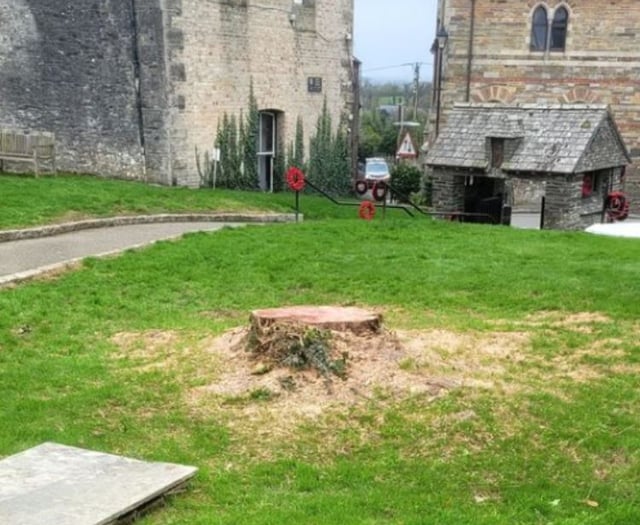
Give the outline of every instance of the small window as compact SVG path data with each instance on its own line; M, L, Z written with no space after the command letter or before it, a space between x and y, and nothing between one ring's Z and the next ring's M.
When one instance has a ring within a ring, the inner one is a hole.
M532 22L531 43L530 47L532 51L545 51L547 44L548 20L547 11L545 7L539 5L534 12Z
M594 191L594 174L584 174L582 184L582 198L586 198L591 197Z
M611 170L606 169L584 174L582 181L582 197L587 198L595 196L601 196L608 186L609 186L611 177Z
M550 51L563 51L565 50L568 21L568 12L566 8L560 7L555 12L552 24L551 32Z
M504 159L504 139L500 138L491 138L491 167L495 168L499 168L502 166Z

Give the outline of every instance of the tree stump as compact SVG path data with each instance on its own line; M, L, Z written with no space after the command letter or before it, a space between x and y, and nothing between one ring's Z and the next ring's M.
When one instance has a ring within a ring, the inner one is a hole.
M329 391L333 374L344 379L347 374L348 351L338 349L334 343L335 332L342 332L344 337L365 337L379 334L382 330L382 316L359 308L349 307L319 306L296 306L281 308L252 311L250 319L251 325L247 340L247 349L255 360L259 360L254 373L266 373L274 368L283 367L299 370L315 369L325 380Z
M382 328L382 315L355 307L318 306L294 306L281 308L256 310L251 313L251 328L256 334L260 334L276 325L296 325L305 327L344 332L351 332L358 335L379 334Z

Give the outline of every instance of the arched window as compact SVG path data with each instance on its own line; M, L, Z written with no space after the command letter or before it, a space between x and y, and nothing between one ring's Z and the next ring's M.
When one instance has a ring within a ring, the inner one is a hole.
M545 51L547 44L548 20L547 9L543 6L538 6L533 13L530 50L535 51Z
M556 10L554 15L551 30L550 51L564 51L565 49L568 21L568 12L566 8L561 7Z

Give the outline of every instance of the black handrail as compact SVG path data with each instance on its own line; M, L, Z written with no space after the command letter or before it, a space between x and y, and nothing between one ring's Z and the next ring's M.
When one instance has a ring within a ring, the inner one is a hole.
M495 218L491 214L452 211L427 211L415 204L403 193L394 188L391 184L385 183L387 188L394 194L400 196L409 206L398 204L391 204L386 202L386 194L383 203L383 212L387 209L398 209L403 211L412 217L415 217L410 208L425 216L434 217L442 216L443 217L448 217L452 220L458 220L464 217L489 218L493 224L496 224ZM360 206L361 202L342 201L338 200L328 193L313 183L309 179L305 179L305 184L322 195L333 203L339 206ZM299 209L299 193L301 192L296 191L296 222L298 221Z
M332 202L337 205L342 206L359 206L362 204L359 202L339 201L329 194L317 186L307 179L304 182L312 188L327 198ZM403 206L395 205L388 205L389 208L401 209L410 216L414 217L410 210Z

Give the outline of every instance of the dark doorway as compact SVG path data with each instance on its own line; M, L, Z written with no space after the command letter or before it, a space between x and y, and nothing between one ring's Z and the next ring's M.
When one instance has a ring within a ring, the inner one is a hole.
M503 179L484 177L477 177L469 176L465 182L465 206L464 211L470 216L465 216L464 221L467 222L497 224L503 224L505 218L508 225L510 221L510 209L503 211L505 185Z
M273 172L274 158L276 154L277 126L276 128L276 116L275 112L264 111L260 113L260 132L259 137L258 160L259 186L262 191L273 191Z

